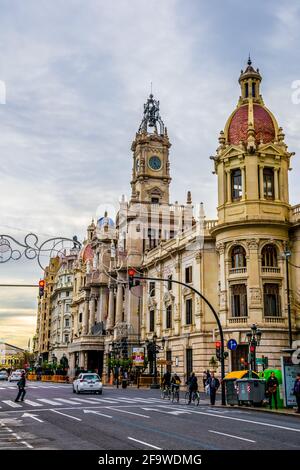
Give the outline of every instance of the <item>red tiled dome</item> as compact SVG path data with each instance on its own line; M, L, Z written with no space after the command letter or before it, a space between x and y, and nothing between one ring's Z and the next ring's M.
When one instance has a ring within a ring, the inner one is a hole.
M258 104L253 104L254 122L254 128L256 133L255 137L258 144L261 140L265 143L272 142L275 138L275 130L273 122L271 117L267 110ZM234 114L229 125L228 132L228 142L231 144L239 144L240 141L245 142L247 139L248 115L248 103L238 108Z
M87 244L83 251L82 257L84 261L90 260L94 260L93 259L94 254L92 248L90 244Z

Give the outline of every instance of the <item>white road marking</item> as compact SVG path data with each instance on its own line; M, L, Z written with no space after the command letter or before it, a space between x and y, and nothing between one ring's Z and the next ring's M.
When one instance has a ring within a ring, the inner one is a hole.
M14 402L10 400L2 400L2 402L13 408L18 408L22 407L21 405Z
M256 441L244 438L237 436L232 435L224 433L211 430L209 430L210 433L214 433L216 434L225 436L241 440L253 443L257 442Z
M34 447L25 441L21 441L22 443L23 444L27 447L32 449Z
M153 408L143 407L142 409L146 411L152 411L169 414L177 416L181 414L190 414L190 412L186 410L178 410L164 411L157 408Z
M100 412L92 410L84 410L82 411L86 414L87 413L91 414L90 413L102 416L109 418L112 418L112 416L104 414Z
M42 406L42 404L35 402L30 400L24 399L24 403L31 405L31 406L36 407Z
M150 418L150 416L145 415L137 413L131 412L124 410L123 410L119 408L115 409L112 407L107 407L108 409L112 409L111 410L120 412L129 414L138 416L146 418Z
M57 401L69 404L78 405L79 405L79 403L75 401L71 400L73 399L56 398L55 398Z
M40 401L47 404L56 405L62 405L62 403L57 402L53 400L47 399L37 399Z
M40 419L36 417L37 416L29 413L25 413L20 417L25 418L23 417L28 417L33 419L39 422L44 423L42 422L45 422Z
M97 401L105 403L109 403L114 404L118 403L118 402L106 399L99 399L101 398L97 399Z
M262 422L240 418L233 417L220 415L221 414L214 414L206 412L196 411L189 409L190 412L196 414L204 415L212 417L216 417L222 419L226 419L243 422L254 424L281 429L283 429L296 432L300 432L300 428L293 428Z
M81 402L85 403L94 404L94 402L98 402L98 399L92 398L87 399L77 398L72 398L72 400Z
M147 443L143 441L141 441L131 437L128 437L128 439L139 443L147 446L158 450L162 450L162 448L160 448L151 444Z
M55 413L60 414L67 417L78 421L82 421L81 419L73 416L68 415L59 411L53 409L49 410Z

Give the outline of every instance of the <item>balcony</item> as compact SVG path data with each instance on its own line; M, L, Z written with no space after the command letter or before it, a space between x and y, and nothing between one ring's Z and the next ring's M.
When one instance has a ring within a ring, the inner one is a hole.
M299 223L300 221L300 204L297 205L292 207L290 213L291 222L294 223Z
M244 324L248 323L249 319L248 317L231 317L233 318L229 318L228 321L229 324Z
M279 324L284 324L286 319L283 317L276 316L272 317L263 317L263 321L266 323Z
M247 267L240 267L236 268L230 268L229 270L229 274L232 275L238 275L247 273Z
M262 267L261 270L262 273L265 274L280 274L281 270L280 271L280 267Z

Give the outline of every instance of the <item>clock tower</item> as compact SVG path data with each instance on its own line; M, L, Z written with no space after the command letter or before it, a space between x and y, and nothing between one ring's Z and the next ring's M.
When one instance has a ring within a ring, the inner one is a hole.
M169 170L169 149L171 145L167 133L167 129L164 125L159 113L159 101L155 100L151 93L145 105L144 103L144 112L141 124L134 140L131 148L133 152L133 166L131 186L132 187L131 202L135 203L150 204L169 204L169 185L171 180Z

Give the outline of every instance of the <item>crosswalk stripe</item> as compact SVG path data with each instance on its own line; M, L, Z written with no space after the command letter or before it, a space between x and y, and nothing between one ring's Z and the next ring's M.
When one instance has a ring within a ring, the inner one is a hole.
M34 407L41 406L43 405L41 404L30 400L24 399L24 403L28 404Z
M37 399L40 401L47 404L54 405L61 405L61 403L60 402L48 399Z
M2 402L14 408L21 407L21 405L14 402L10 400L2 400Z
M72 398L73 401L76 401L86 403L93 404L95 401L95 399L88 399L76 398Z
M64 403L70 404L74 404L79 405L79 403L70 399L59 398L55 398L55 399Z

